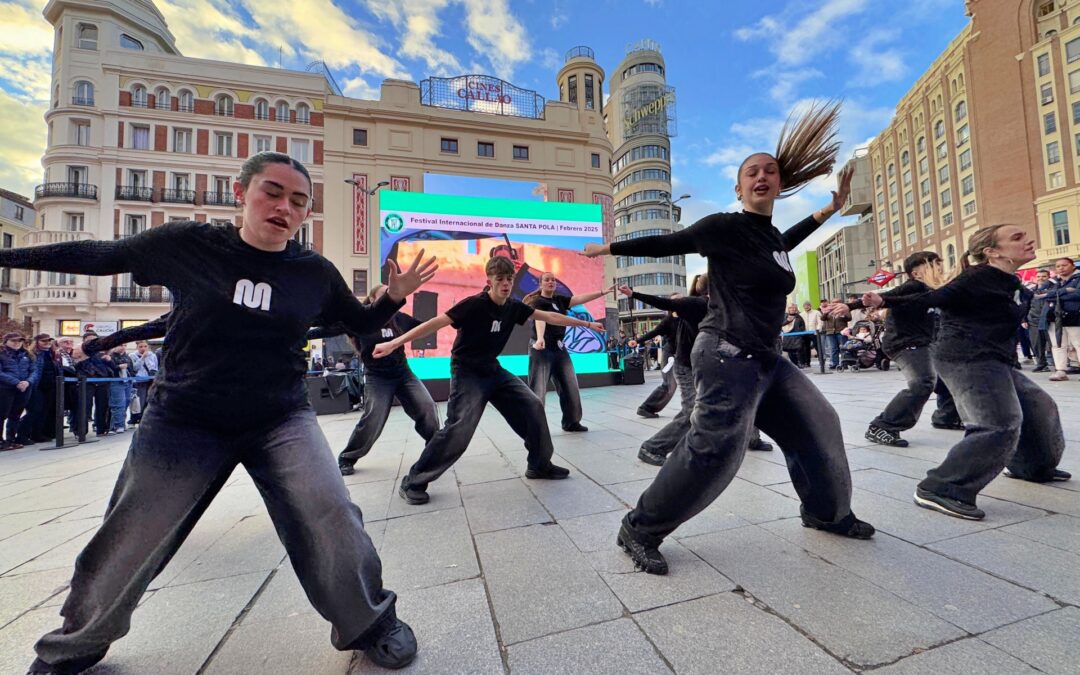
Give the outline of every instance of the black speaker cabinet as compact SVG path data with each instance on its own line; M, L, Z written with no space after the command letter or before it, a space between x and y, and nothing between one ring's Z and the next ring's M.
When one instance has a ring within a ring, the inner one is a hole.
M413 297L413 317L422 322L427 321L435 317L437 313L437 293L422 290L416 292ZM414 350L437 349L437 339L435 333L424 338L412 341L410 347Z
M347 387L346 378L340 375L328 375L330 376L311 377L306 380L310 404L315 411L317 415L330 414L339 414L349 412L351 408Z

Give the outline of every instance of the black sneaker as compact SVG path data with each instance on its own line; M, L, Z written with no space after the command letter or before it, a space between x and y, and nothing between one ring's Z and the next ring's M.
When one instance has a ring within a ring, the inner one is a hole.
M411 505L419 505L429 502L430 498L427 491L408 486L407 477L402 480L398 492L399 496Z
M773 451L773 445L769 443L763 441L759 438L760 439L751 440L748 444L748 450L755 451Z
M105 657L105 652L90 656L78 658L59 666L52 665L38 658L36 658L27 671L27 675L76 675L92 667L99 662Z
M575 423L572 425L562 427L564 431L569 432L587 432L589 429L581 424L579 423Z
M971 520L982 520L985 516L985 512L975 506L955 499L936 494L922 488L917 487L914 497L914 502L921 507L937 511L954 517Z
M1034 368L1032 372L1039 373L1046 372L1050 370L1049 366L1047 365L1039 365L1035 368Z
M546 468L528 468L524 477L531 479L556 480L568 478L570 470L550 463Z
M870 425L865 435L866 439L879 444L896 447L906 447L910 444L897 434L873 425Z
M949 423L936 422L932 422L932 427L937 429L948 430L955 430L964 431L966 428L962 421L957 420Z
M1071 473L1058 469L1054 469L1052 474L1048 477L1043 479L1033 479L1024 477L1014 473L1007 468L1003 471L1003 475L1009 478L1041 483L1048 482L1063 482L1071 480Z
M1065 372L1068 374L1080 374L1080 367L1074 366L1069 366L1071 367L1067 367Z
M642 570L649 574L664 575L668 574L668 565L662 554L658 551L657 547L643 544L634 539L625 523L621 525L617 540L617 545L630 556L637 568Z
M872 538L876 531L872 525L860 520L851 513L836 523L829 523L818 519L807 512L804 506L800 505L800 513L803 526L846 537L865 540Z
M652 452L643 447L639 450L638 459L645 463L655 466L662 466L666 460L666 456L661 454Z
M353 475L355 472L353 465L345 464L339 464L339 469L342 476L346 476Z
M375 665L389 669L401 669L408 665L415 659L418 649L415 636L410 626L399 619L396 619L394 625L363 652Z
M649 419L654 419L659 417L658 413L653 412L640 408L635 412L638 416Z

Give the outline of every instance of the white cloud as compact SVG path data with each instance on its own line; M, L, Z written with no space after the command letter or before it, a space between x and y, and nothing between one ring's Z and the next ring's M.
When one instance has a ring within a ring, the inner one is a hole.
M511 80L516 66L529 60L531 56L531 48L524 26L510 11L507 0L462 0L466 13L466 38L471 47L490 62L497 76L506 80Z
M0 53L12 56L38 56L51 54L53 42L53 27L41 17L41 10L45 3L37 3L24 0L0 4L0 32L5 36L0 46Z
M461 73L461 66L457 58L450 52L437 46L435 41L441 34L442 22L438 14L448 6L450 0L369 0L367 7L376 17L389 21L402 32L396 43L400 45L398 56L422 60L432 74L442 76Z
M0 89L0 119L5 120L4 133L0 135L0 156L4 160L0 165L0 186L32 198L34 186L41 181L42 170L40 160L45 150L47 131L43 116L47 109L47 104L22 101Z
M541 62L544 68L550 71L558 70L562 64L559 54L555 49L549 47L543 49L540 54L541 58Z
M161 12L176 40L177 47L185 56L252 65L268 65L268 60L251 45L258 45L268 52L277 53L277 45L263 43L256 32L223 0L157 0L156 5ZM287 54L292 55L292 46L282 45L288 48Z
M798 86L807 81L823 77L823 73L815 68L797 68L799 69L786 70L770 69L757 71L754 75L755 78L762 78L771 79L773 83L769 90L770 97L779 104L786 105L796 96Z
M849 87L866 87L903 79L907 74L908 70L901 51L890 44L899 38L899 30L872 30L849 51L849 61L858 69L848 82Z
M365 100L378 100L380 97L380 88L372 85L366 81L363 77L359 76L353 78L348 78L343 81L342 92L345 96Z
M869 0L826 0L823 4L809 13L795 18L796 7L801 10L805 3L792 3L782 14L763 17L755 25L736 29L735 36L741 40L765 39L780 63L788 66L801 65L828 48L843 41L845 35L839 23L844 19L861 13L869 7Z
M657 7L663 4L663 0L644 0L645 4L651 7Z

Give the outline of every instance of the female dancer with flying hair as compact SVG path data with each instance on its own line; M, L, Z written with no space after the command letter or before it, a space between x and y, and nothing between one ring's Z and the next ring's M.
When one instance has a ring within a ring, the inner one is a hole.
M731 481L740 465L754 424L776 441L785 454L795 489L801 499L803 525L862 540L873 536L874 528L851 514L851 481L838 415L809 379L793 363L780 357L776 348L787 300L796 282L787 254L843 205L850 189L851 171L842 171L831 203L781 234L771 219L775 199L798 191L814 178L830 173L839 148L834 135L840 104L811 108L803 118L785 123L776 154L756 153L746 158L739 169L736 192L745 209L740 213L715 213L676 233L602 245L589 244L585 256L610 254L653 257L697 253L708 258L709 308L693 347L692 362L697 396L690 429L666 460L656 478L624 519L616 542L648 573L665 575L668 566L658 548L664 538L715 500Z
M917 505L960 518L979 520L986 514L975 505L978 493L1006 467L1006 476L1037 482L1069 480L1070 474L1056 468L1065 447L1059 412L1053 398L1012 366L1016 357L1014 338L1016 329L1026 315L1028 293L1015 274L1018 268L1035 258L1035 243L1020 226L996 225L977 230L971 237L960 274L939 289L911 295L864 294L863 304L925 311L935 306L942 311L939 332L932 356L937 372L952 393L967 429L964 437L950 451L940 466L930 470L913 495Z

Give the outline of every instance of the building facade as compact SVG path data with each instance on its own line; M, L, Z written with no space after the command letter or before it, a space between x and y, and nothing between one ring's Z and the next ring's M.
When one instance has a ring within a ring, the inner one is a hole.
M865 281L874 271L877 263L875 256L876 244L872 214L863 214L855 224L842 227L816 249L816 260L818 268L819 297L831 299L879 289Z
M0 247L7 249L23 246L27 235L35 230L35 211L33 205L28 198L0 188ZM22 320L22 313L19 309L19 271L8 268L0 268L0 319Z
M922 249L941 253L947 270L955 269L974 229L999 222L1026 225L1038 241L1038 259L1031 265L1043 265L1062 255L1080 256L1080 4L1058 0L966 0L969 23L899 102L893 122L871 142L872 203L879 259L897 268L905 256Z
M424 192L427 174L496 178L537 183L549 201L600 204L605 222L605 238L610 240L612 225L611 147L604 132L602 87L605 75L588 48L571 49L556 78L561 100L548 100L496 78L470 75L453 78L430 78L420 83L389 79L381 85L379 100L366 100L329 96L325 108L327 204L323 254L340 269L358 296L380 280L378 234L379 186L390 190Z
M330 88L322 75L182 57L160 13L149 1L135 0L119 3L96 0L51 0L43 11L55 34L51 106L46 115L49 136L43 162L44 178L35 195L38 230L27 236L27 245L78 240L116 240L176 219L215 223L236 222L239 217L232 186L244 159L264 149L287 152L310 167L314 188L314 213L297 237L304 243L320 249L323 223L323 104ZM86 322L118 328L152 319L169 310L169 289L136 286L128 275L100 278L53 273L21 272L24 283L19 304L40 330L75 336Z
M605 117L608 136L613 150L611 172L614 183L614 241L667 233L680 229L680 209L672 195L671 158L671 138L675 133L675 90L667 85L665 61L656 42L645 40L629 47L625 58L614 68L609 80L610 97ZM687 293L685 256L656 258L616 256L614 273L617 283L628 285L644 293L665 296L675 292ZM628 335L639 334L662 317L664 313L640 302L624 298L619 300L619 315Z

